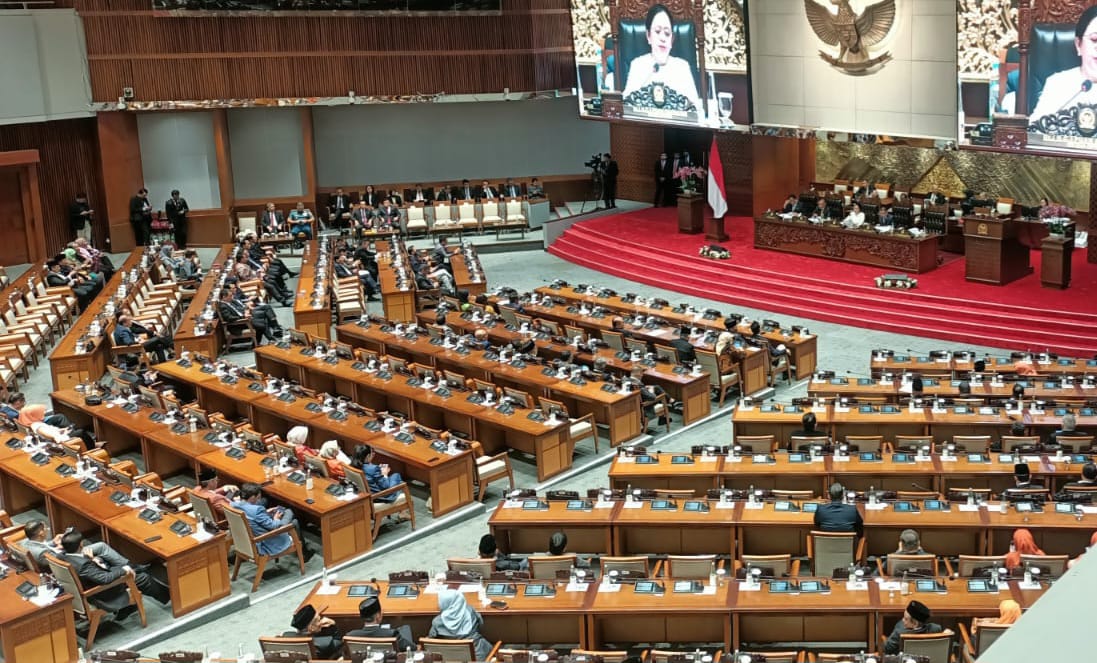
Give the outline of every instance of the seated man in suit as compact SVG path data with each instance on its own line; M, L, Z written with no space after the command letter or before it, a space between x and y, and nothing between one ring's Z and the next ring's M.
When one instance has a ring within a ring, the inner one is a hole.
M409 626L403 625L395 629L383 624L383 611L381 603L378 597L372 596L363 600L359 605L359 614L363 622L362 628L350 631L345 635L356 637L385 638L396 638L395 647L397 651L406 651L415 647L413 637Z
M322 659L334 659L341 655L343 642L332 618L321 616L311 604L306 604L297 610L294 614L291 621L292 631L283 632L282 637L311 637L318 657Z
M1015 485L1005 491L1007 494L1016 491L1022 490L1041 489L1046 488L1042 482L1033 480L1030 469L1027 463L1016 463L1014 470Z
M226 288L221 291L221 296L218 302L218 312L222 321L227 324L239 323L245 320L250 320L258 335L257 343L261 343L262 338L266 338L272 342L283 333L276 317L271 320L274 315L273 310L269 306L264 304L259 306L236 299L232 290Z
M286 231L285 219L282 212L276 210L274 202L267 202L265 211L260 216L259 223L260 233L264 235L274 235Z
M331 196L329 204L329 222L333 227L338 228L346 227L350 223L351 213L351 205L349 196L345 194L342 188L337 188L335 193Z
M455 193L448 187L443 185L439 187L435 193L434 200L438 202L452 202L457 199Z
M360 236L364 232L374 229L374 211L369 207L365 201L362 201L352 215L352 227L356 236Z
M860 536L863 532L863 519L855 504L844 504L845 488L839 483L835 482L829 487L830 502L819 506L814 516L814 526L815 530L826 532L853 532Z
M902 648L902 634L929 634L940 633L944 630L941 625L930 622L931 612L927 606L916 600L912 600L908 605L901 620L895 625L884 646L884 653L888 655L895 655L900 653Z
M50 539L48 535L48 529L45 522L39 519L35 519L27 522L24 527L24 533L26 538L18 543L32 556L40 570L48 571L48 563L44 554L49 553L60 558L62 557L61 541L62 535L56 535ZM91 544L97 546L106 544Z
M469 179L463 179L461 184L453 193L455 199L460 200L475 200L477 192L475 188L471 186Z
M499 571L528 571L528 560L524 558L518 559L512 559L498 551L495 537L491 534L486 534L481 537L478 547L478 557L482 559L495 559L495 569Z
M417 203L425 203L431 200L432 197L429 191L424 189L421 184L417 183L414 189L409 192L408 193L406 198L408 202Z
M357 269L346 253L340 253L336 260L334 267L336 278L348 278L354 276L358 277L363 287L368 301L378 301L379 286L376 280L368 269Z
M922 547L920 541L920 537L917 531L913 529L905 529L899 535L897 554L910 555L919 555L928 554Z
M830 210L828 209L825 198L819 198L814 208L811 209L810 217L825 220L831 218Z
M298 537L303 547L303 557L306 564L315 553L300 537L300 526L292 510L284 507L265 508L260 502L262 495L259 485L252 483L244 483L232 506L243 512L253 534L258 536L287 525L292 525L298 529ZM259 553L266 555L277 555L292 546L292 539L288 533L281 534L256 543Z
M782 209L783 213L792 213L796 211L797 207L798 199L795 194L789 194L786 200Z
M894 226L894 219L890 208L886 206L881 206L878 211L877 220L877 225L884 226Z
M46 284L50 287L70 287L77 299L81 310L85 310L87 306L95 297L102 288L102 283L85 277L73 269L67 274L63 272L61 262L55 258L47 261L48 271L46 277Z
M1066 484L1065 488L1068 489L1072 487L1080 487L1097 488L1097 465L1092 462L1087 462L1082 467L1079 479Z
M399 230L400 224L400 214L399 209L391 197L385 199L376 212L376 216L379 229L387 231L395 228Z
M483 180L478 192L479 196L478 196L481 201L486 200L495 200L498 196L498 192L491 186L487 180Z
M1071 444L1071 438L1080 437L1089 437L1084 433L1076 430L1076 418L1074 414L1068 412L1062 416L1060 428L1050 435L1048 441L1049 445L1056 445Z
M510 198L519 197L522 195L521 190L521 185L514 183L512 178L508 177L503 188L503 196Z
M171 347L173 342L171 338L155 336L148 333L144 339L139 338L132 326L132 318L123 312L119 317L112 335L115 346L127 346L140 344L147 351L155 354L158 364L167 360L166 350ZM138 362L137 355L125 355L126 364L134 367Z
M88 589L109 584L127 575L133 577L137 588L143 595L150 596L165 606L171 602L169 588L157 580L142 566L132 566L130 561L105 543L85 545L82 533L71 529L61 536L62 553L58 558L72 565L84 588ZM95 606L115 614L115 620L121 620L136 611L136 606L130 604L127 587L121 585L94 595L90 600Z
M543 186L537 177L533 177L527 187L527 197L532 200L546 197L545 196Z
M689 339L690 331L689 327L680 327L678 337L671 341L670 345L676 350L679 363L692 362L696 360L696 356L694 348Z

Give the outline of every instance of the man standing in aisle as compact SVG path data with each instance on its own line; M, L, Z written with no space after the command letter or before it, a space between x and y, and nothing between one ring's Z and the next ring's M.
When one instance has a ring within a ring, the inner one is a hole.
M180 196L179 190L171 190L171 197L165 203L165 212L173 227L174 239L176 248L181 249L186 248L187 238L187 228L189 207L185 199Z
M655 188L655 193L653 205L657 207L662 206L666 206L671 196L670 185L672 179L671 168L671 164L667 157L667 153L663 152L654 164Z
M619 170L617 162L613 160L611 154L605 153L602 158L603 188L604 200L607 209L611 209L616 208L616 202L617 179Z
M85 193L81 192L76 195L76 197L69 210L70 224L76 238L92 239L92 229L93 211L90 207Z
M148 190L142 187L130 201L130 220L136 246L146 246L151 233L152 209L148 199Z

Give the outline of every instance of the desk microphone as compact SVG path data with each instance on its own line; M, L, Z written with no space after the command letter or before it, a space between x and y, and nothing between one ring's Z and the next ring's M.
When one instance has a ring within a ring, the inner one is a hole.
M1056 114L1066 108L1080 96L1080 95L1090 91L1093 86L1093 82L1086 78L1081 84L1080 89L1063 104L1056 112Z
M922 492L935 492L930 489L923 486L913 481L910 486Z

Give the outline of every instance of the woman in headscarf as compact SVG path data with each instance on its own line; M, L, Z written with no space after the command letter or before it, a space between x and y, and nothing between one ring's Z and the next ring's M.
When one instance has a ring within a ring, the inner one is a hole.
M481 615L467 603L463 593L453 589L442 589L438 595L440 613L432 621L428 636L433 638L454 639L471 639L475 642L476 660L487 660L493 645L480 634L479 629L483 622Z
M161 263L173 272L175 272L179 265L179 263L173 256L174 246L169 242L164 242L160 247L159 258Z
M309 429L304 426L295 426L288 431L286 437L286 441L293 446L296 457L299 464L302 469L305 467L305 456L317 456L317 451L308 445L308 441Z
M349 464L350 458L342 451L337 440L328 440L321 445L319 456L325 461L329 477L336 480L341 480L345 478L344 464Z
M1083 551L1083 553L1073 559L1069 560L1067 567L1069 569L1073 567L1077 562L1079 562L1086 551ZM1091 536L1089 547L1086 549L1092 548L1097 545L1097 530Z
M738 365L742 358L742 351L738 350L734 347L734 337L732 333L726 331L719 334L715 346L715 352L717 356L719 371L721 375L727 375L737 370Z
M1012 570L1021 567L1021 555L1038 555L1042 556L1047 554L1037 546L1030 530L1023 528L1015 530L1012 540L1012 548L1011 552L1007 554L1005 562L1007 569Z
M984 625L995 626L999 626L1010 625L1016 622L1022 615L1022 610L1019 604L1015 600L1007 599L1001 601L999 605L999 617L977 618L973 618L971 630L974 634L980 626Z

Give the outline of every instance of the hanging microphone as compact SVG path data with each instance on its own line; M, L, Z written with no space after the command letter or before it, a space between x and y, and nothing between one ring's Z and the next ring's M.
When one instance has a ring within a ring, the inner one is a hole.
M1080 89L1061 106L1056 112L1057 113L1065 109L1081 95L1091 90L1093 86L1093 82L1087 79L1082 82Z
M924 492L935 492L930 489L923 486L915 482L911 482L911 486L917 490Z

